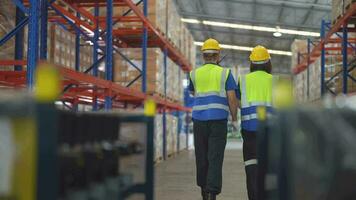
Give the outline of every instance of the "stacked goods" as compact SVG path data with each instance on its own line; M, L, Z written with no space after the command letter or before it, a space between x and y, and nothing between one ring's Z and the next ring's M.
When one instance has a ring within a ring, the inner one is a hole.
M171 42L190 63L194 65L195 63L195 49L193 37L189 31L185 26L185 24L181 22L179 14L175 5L174 1L166 0L150 0L148 4L148 18L150 22L168 38ZM120 28L122 29L125 28L136 30L137 28L142 27L142 22L120 22L115 25L115 29ZM127 11L127 9L123 7L118 7L114 9L114 16L119 16L125 14ZM136 16L132 12L126 16ZM142 8L142 4L140 4L139 8Z
M50 61L51 62L57 65L64 66L73 69L75 68L75 35L74 35L63 29L60 26L53 24L49 26L50 30L49 34L51 39L50 39L52 46L49 47L49 52L50 50L48 57Z
M343 16L345 12L349 9L354 2L356 2L355 0L332 0L332 14L331 18L333 23L335 23L339 18Z
M167 70L167 96L178 102L183 102L184 95L184 91L183 84L184 74L174 62L170 60L168 60L168 69L170 70Z
M321 95L321 77L320 62L320 58L313 63L309 66L309 90L308 87L308 71L307 69L295 76L294 77L294 94L295 98L298 103L302 103L310 101L315 101L320 99ZM309 98L308 95L308 89L309 91Z
M309 91L309 101L313 101L318 100L321 98L321 72L320 68L321 64L321 60L319 57L314 63L309 66L309 76L310 80Z
M147 59L147 64L146 77L147 81L146 88L146 92L149 94L155 94L160 96L164 96L164 56L161 50L157 48L149 48L147 51L148 58ZM182 102L184 89L183 88L182 82L184 78L184 74L176 64L167 57L167 97L172 100ZM120 55L115 54L114 69L114 82L123 86L126 86L132 81L140 75L140 72L136 69ZM119 49L119 51L129 59L133 63L140 69L142 69L142 50L135 48L127 48L125 49ZM142 79L141 77L131 85L130 84L130 88L137 90L141 90L142 84Z
M307 71L304 71L298 74L298 75L294 77L294 94L296 102L301 103L307 102Z
M344 11L344 6L345 0L332 0L332 8L331 19L334 24L337 20L339 18L343 15Z
M75 68L75 35L67 31L62 29L60 26L50 23L48 27L47 47L48 51L48 58L50 62L55 64L73 69ZM11 31L15 26L15 18L13 10L15 10L14 4L10 2L0 5L1 13L5 13L11 10L7 16L0 15L0 39L7 33ZM86 46L80 46L80 71L83 71L92 64L92 47L88 45ZM1 46L0 59L14 60L14 50L15 39L14 37ZM24 55L24 60L27 54L27 26L24 30ZM1 70L13 70L13 67L1 67ZM4 12L1 10L4 9Z
M15 13L16 15L15 9L16 11L14 4L11 0L2 0L0 4L0 38L2 38L8 33L15 27ZM15 41L14 37L1 46L0 47L0 59L12 60L14 59L15 45ZM13 67L7 66L0 66L0 70L13 70Z
M345 11L349 9L350 8L352 4L356 2L355 0L344 0L344 9Z
M166 119L167 125L166 134L167 142L166 140L167 148L167 155L169 156L174 155L177 151L177 146L178 128L178 121L176 117L172 115L168 114L166 116L167 121Z
M157 161L161 160L163 156L163 121L162 116L161 114L157 114L155 117L154 122L154 141L155 153L154 160Z
M151 49L147 49L147 68L146 75L147 83L146 85L147 89L147 93L152 94L164 94L163 85L164 81L163 68L163 52L159 49L149 48ZM140 72L136 69L120 55L115 54L114 68L114 82L115 82L121 85L126 86L132 81L140 75ZM118 50L127 58L133 63L141 70L142 68L142 50L134 48L128 48ZM137 90L141 90L142 84L142 78L140 78L129 87ZM167 66L167 72L169 69Z
M179 49L181 48L180 43L180 38L184 31L181 29L182 25L182 23L180 19L180 15L179 15L175 5L173 1L167 1L169 2L167 5L168 12L169 14L167 16L168 20L168 24L166 32L169 39L171 39L174 45L178 47Z
M48 46L49 53L48 57L50 62L54 63L54 64L58 65L72 69L75 69L75 35L63 29L59 26L55 24L50 24L49 27L49 48ZM84 71L93 63L93 59L92 55L93 53L93 47L87 44L85 44L80 46L80 71ZM85 43L81 40L81 44Z
M180 137L180 150L182 150L186 148L186 134L182 133L178 135L178 118L173 115L167 113L166 116L166 147L167 155L170 156L175 154L178 150L178 137ZM158 114L155 116L154 125L154 136L155 154L154 158L156 162L160 161L162 159L163 155L163 118L162 114Z
M303 60L303 55L306 55L307 53L307 40L300 40L296 39L298 40L294 40L291 46L292 57L291 64L293 68L299 64L298 59L301 63Z

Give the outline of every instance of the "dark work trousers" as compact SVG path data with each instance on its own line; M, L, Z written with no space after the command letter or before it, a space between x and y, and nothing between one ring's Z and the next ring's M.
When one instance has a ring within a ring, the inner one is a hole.
M194 120L194 137L195 151L196 161L197 181L197 185L201 187L203 191L204 190L212 194L218 195L217 194L221 193L222 183L222 169L224 157L224 153L226 145L227 135L227 120L223 120L201 121Z
M241 134L242 132L243 142L243 156L245 164L246 178L246 182L249 200L256 200L257 198L257 188L258 190L257 183L258 179L257 174L258 174L257 159L257 137L256 132L247 131L242 129Z

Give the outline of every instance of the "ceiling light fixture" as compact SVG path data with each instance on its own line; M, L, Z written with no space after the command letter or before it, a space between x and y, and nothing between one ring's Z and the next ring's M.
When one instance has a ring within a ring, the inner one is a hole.
M252 51L253 47L239 46L235 45L221 44L221 48L226 49L236 50L241 51ZM274 50L268 50L270 54L278 55L291 56L292 56L292 52L288 51ZM203 44L203 42L195 42L193 43L197 46L202 46Z
M239 29L257 31L266 32L270 32L274 33L278 32L281 34L298 35L302 36L315 37L320 37L320 33L316 32L304 31L295 30L291 29L276 28L272 27L259 26L242 24L230 23L213 21L209 21L205 20L201 21L196 19L182 18L181 21L187 23L199 24L201 23L208 26L222 27L229 28Z
M274 32L273 35L274 37L278 37L277 38L282 36L282 33L278 32Z
M273 33L273 36L278 38L279 37L283 36L282 35L282 33L280 31L280 27L278 26L276 26L276 29L277 31Z

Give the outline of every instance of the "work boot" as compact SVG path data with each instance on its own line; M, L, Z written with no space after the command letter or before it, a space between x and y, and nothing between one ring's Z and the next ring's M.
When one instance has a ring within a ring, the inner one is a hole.
M216 200L216 195L215 194L207 193L207 200Z
M202 189L201 192L201 193L203 200L208 200L208 192L207 194L206 190Z

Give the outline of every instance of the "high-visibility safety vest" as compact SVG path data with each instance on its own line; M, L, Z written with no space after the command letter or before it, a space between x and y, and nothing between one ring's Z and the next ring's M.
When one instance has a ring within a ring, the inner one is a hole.
M263 71L256 71L240 77L239 82L241 93L241 128L248 131L257 131L258 125L257 109L261 106L266 108L267 114L271 114L273 112L272 103L272 92L273 76Z
M206 64L194 70L190 73L190 77L192 82L194 86L195 94L194 100L192 117L195 119L205 121L210 120L214 120L227 119L229 114L229 109L225 86L230 70L213 64Z

